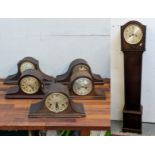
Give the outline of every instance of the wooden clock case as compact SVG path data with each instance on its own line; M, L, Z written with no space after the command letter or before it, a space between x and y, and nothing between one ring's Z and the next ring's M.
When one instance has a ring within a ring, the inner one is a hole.
M91 74L85 71L80 71L82 72L78 72L72 75L71 75L69 87L70 97L73 99L84 99L88 100L91 99L95 99L100 100L105 99L105 95L103 89L99 88L97 88L99 89L95 88L95 85L92 77ZM73 88L73 85L74 81L78 79L79 78L88 78L91 82L92 80L93 87L92 91L87 95L79 95L75 94L72 88Z
M14 86L8 89L8 91L6 93L5 98L10 99L42 99L44 96L46 91L47 92L48 90L44 84L43 82L43 78L41 74L40 75L40 71L36 70L27 70L23 72L18 81L18 85L16 86ZM31 76L34 77L38 79L40 84L40 87L37 93L33 94L27 94L23 92L20 88L20 80L25 77L27 76Z
M51 76L49 76L43 73L40 68L39 65L39 61L32 57L26 57L24 58L18 62L17 67L18 65L18 70L16 74L10 75L4 80L4 84L11 84L15 85L18 84L18 81L22 73L20 71L20 67L22 63L26 62L30 62L35 66L35 70L38 70L42 76L43 77L43 81L46 83L54 82L55 80L55 78Z
M72 61L69 67L67 72L66 73L62 75L58 75L56 78L56 82L59 82L63 84L68 85L68 88L70 92L70 97L74 99L96 99L100 100L105 99L105 95L103 89L101 88L96 87L96 85L103 85L104 83L104 82L101 76L97 74L92 73L91 69L86 60L82 59L74 59L76 60ZM93 83L94 87L92 92L88 95L83 96L81 95L76 95L72 90L73 79L76 80L74 79L81 77L79 76L84 77L88 77ZM89 69L88 73L87 71L81 71L78 73L73 73L73 70L75 66L77 66L78 65L84 65L88 67Z
M69 67L67 72L65 74L59 75L56 77L56 82L59 82L63 84L69 84L71 75L72 75L72 71L74 67L81 64L87 66L89 69L89 71L92 76L92 78L95 84L99 85L102 84L100 85L104 84L104 82L101 76L97 74L92 73L91 69L87 61L83 59L74 59L76 60L72 61Z
M134 132L141 133L142 131L142 114L143 108L141 104L141 84L142 64L142 56L145 49L146 26L145 26L140 23L136 21L131 21L125 24L126 25L121 26L121 50L123 51L124 55L124 78L125 84L124 82L125 88L125 103L123 111L123 131L126 132ZM143 33L143 36L140 42L136 44L130 44L126 42L124 38L123 33L125 29L129 24L134 24L138 25L141 29Z
M55 117L62 118L69 118L84 117L85 115L85 113L83 105L80 103L76 103L72 101L69 97L69 92L67 86L63 85L59 83L54 83L50 85L48 89L48 93L46 93L46 95L43 100L37 103L32 104L30 107L28 116L33 118L37 117L40 118L44 117L57 118ZM47 96L52 93L61 93L65 95L69 98L69 104L67 109L62 112L58 113L55 113L51 111L45 106L45 102L46 96Z

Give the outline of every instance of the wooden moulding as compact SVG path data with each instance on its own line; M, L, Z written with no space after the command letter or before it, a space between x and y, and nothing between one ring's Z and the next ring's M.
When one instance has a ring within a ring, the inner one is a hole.
M103 89L101 88L95 88L95 90L91 93L89 95L83 96L76 95L72 92L70 92L70 96L72 99L83 100L83 99L86 100L91 100L89 99L94 100L101 100L105 99L105 94Z
M49 118L47 117L51 118L49 117L56 118L72 118L85 117L85 112L83 107L82 104L72 102L72 105L75 109L68 108L68 110L60 113L53 113L51 112L47 109L45 107L43 102L39 102L39 103L32 104L30 107L28 117L33 118L40 118L45 117Z
M22 92L21 91L19 87L17 86L15 86L11 88L6 92L5 98L8 99L42 99L44 97L45 93L41 90L38 92L40 93L29 95Z
M63 118L69 118L84 117L85 115L85 113L83 105L79 103L74 103L69 97L69 92L67 86L65 86L59 83L54 83L50 86L49 91L42 101L31 105L30 107L28 116L31 117L38 117L40 118L45 117L49 117L56 118L54 117ZM59 113L55 113L51 111L47 108L46 108L45 104L45 100L48 95L52 93L61 93L67 96L69 100L69 104L66 110L63 111Z
M40 67L39 66L39 61L32 57L26 57L24 58L18 62L17 66L18 68L18 70L16 74L10 75L4 80L4 84L10 84L14 85L18 84L18 81L21 75L20 69L20 65L24 62L28 62L27 61L32 63L33 64L34 64L36 70L40 72L40 73L43 77L45 83L54 82L55 80L55 78L51 76L47 75L41 71Z
M104 84L104 82L101 76L97 74L92 73L91 69L89 65L86 60L82 59L74 59L76 60L72 61L69 67L67 72L61 75L58 75L56 78L56 82L60 82L67 85L70 83L70 78L72 74L72 71L74 67L81 64L86 65L89 69L89 71L92 76L93 80L95 84L96 85L100 85Z

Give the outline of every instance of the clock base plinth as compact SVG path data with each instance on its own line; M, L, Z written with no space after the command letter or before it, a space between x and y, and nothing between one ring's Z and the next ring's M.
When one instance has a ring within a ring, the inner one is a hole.
M84 96L80 95L82 96L76 95L72 92L70 94L70 98L72 99L76 99L79 100L77 99L84 100L82 99L87 100L91 100L89 99L94 100L104 100L105 98L105 94L103 89L99 88L95 88L95 89L91 94Z
M123 132L131 132L138 133L142 133L142 108L143 110L142 105L139 111L137 110L138 111L134 110L127 110L124 106L123 113Z
M79 118L84 117L86 116L83 105L79 103L75 103L77 104L71 103L73 104L75 105L72 107L77 109L72 110L74 109L68 109L70 110L66 112L66 111L59 113L54 113L50 111L49 110L44 108L43 103L44 102L40 102L38 103L31 104L29 111L28 117L31 118Z
M7 99L41 99L46 95L42 92L43 93L40 92L39 94L31 95L25 94L20 91L19 90L18 86L15 86L11 88L6 92L5 97Z

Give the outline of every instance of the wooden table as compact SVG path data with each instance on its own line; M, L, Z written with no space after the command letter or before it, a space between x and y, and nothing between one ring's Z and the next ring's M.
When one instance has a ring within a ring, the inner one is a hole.
M0 130L28 130L32 131L37 130L53 130L57 129L78 130L80 131L81 135L90 135L90 130L110 130L110 87L109 80L106 80L106 82L103 86L99 86L99 87L103 87L105 92L106 98L105 100L73 100L77 102L83 103L86 113L87 116L83 118L32 118L28 118L28 111L31 104L36 102L40 100L36 99L5 99L5 95L6 91L10 86L8 85L4 85L2 79L0 79Z

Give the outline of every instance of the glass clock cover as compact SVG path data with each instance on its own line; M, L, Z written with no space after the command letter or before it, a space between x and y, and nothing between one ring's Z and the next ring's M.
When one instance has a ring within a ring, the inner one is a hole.
M143 36L143 33L141 29L138 25L134 24L130 24L125 28L124 33L124 38L127 43L132 44L138 44L141 40Z
M73 90L75 94L80 95L89 95L87 94L91 93L92 89L93 89L93 85L92 81L88 78L82 77L84 78L79 78L75 80L72 87L73 87Z
M27 94L33 94L37 93L40 87L40 83L38 79L32 76L26 76L22 78L20 82L20 87L23 92Z
M69 102L69 100L67 96L61 93L51 93L46 97L45 102L45 106L51 111L55 113L63 112L63 111L67 109Z
M35 68L34 64L28 61L23 62L20 66L20 72L22 73L26 70L31 69L35 69Z

